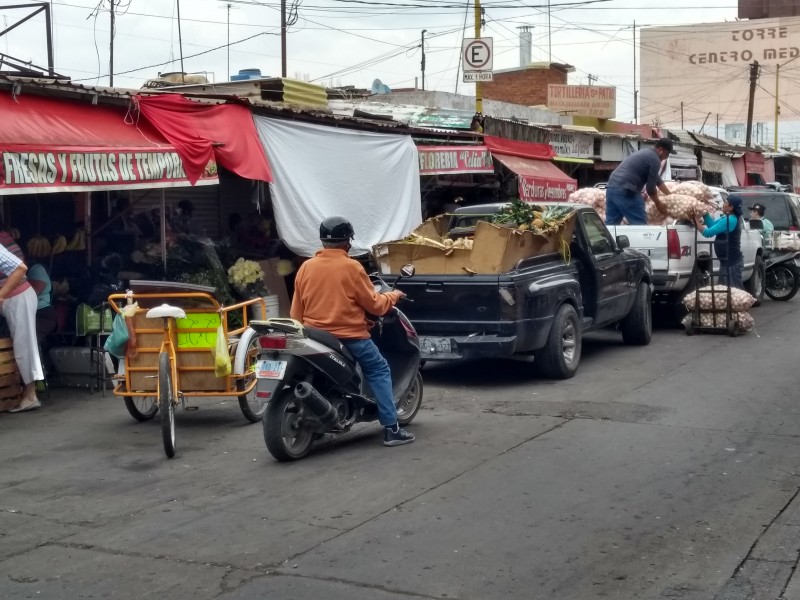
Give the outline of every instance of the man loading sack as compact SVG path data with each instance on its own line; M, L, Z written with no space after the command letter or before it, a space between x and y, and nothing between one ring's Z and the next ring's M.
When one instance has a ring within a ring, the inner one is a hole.
M667 214L666 208L658 195L658 190L666 196L670 193L660 176L661 164L670 154L678 154L674 150L672 141L666 138L660 138L653 147L637 151L630 155L614 170L609 179L606 191L606 225L620 225L624 217L630 225L647 225L647 218L644 200L641 193L642 188L646 188L647 193L662 214Z

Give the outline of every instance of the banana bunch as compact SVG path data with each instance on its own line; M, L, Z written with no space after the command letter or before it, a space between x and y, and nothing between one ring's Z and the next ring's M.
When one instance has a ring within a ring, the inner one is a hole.
M84 228L77 228L74 235L72 239L66 246L65 250L71 251L82 250L86 250L86 236Z
M41 259L50 256L51 254L52 247L48 239L40 234L38 234L30 239L27 244L27 253L32 258Z
M51 255L56 255L61 253L65 251L67 247L67 243L66 238L62 235L58 235L55 239L52 244Z

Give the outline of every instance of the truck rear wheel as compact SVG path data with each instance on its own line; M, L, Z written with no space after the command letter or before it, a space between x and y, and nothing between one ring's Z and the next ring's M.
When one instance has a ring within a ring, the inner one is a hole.
M538 363L540 372L547 377L557 379L565 379L573 377L577 371L580 362L582 342L582 334L577 313L572 305L564 304L556 312L545 347L535 353L536 362Z
M745 290L757 299L754 306L759 306L763 299L765 292L765 266L763 258L761 255L757 255L755 261L752 276L745 283Z
M649 345L652 335L652 307L650 286L644 282L640 282L638 288L634 304L627 316L622 320L620 325L623 341L629 345Z

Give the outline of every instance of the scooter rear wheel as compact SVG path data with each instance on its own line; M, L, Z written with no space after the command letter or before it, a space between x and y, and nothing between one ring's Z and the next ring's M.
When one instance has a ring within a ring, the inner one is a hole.
M415 379L406 396L396 403L396 407L398 416L398 422L401 426L405 426L412 422L420 408L423 396L423 382L421 374L417 372Z
M311 450L314 439L313 431L303 426L305 407L297 401L290 387L286 387L276 393L269 403L262 422L265 442L268 450L273 457L279 461L284 462L298 460L306 456Z
M794 264L780 264L772 267L766 278L765 289L766 293L772 300L779 301L787 301L792 299L800 290L800 271Z

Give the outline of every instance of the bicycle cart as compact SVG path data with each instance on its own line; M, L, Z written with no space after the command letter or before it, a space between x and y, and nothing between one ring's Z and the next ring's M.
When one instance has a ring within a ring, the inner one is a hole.
M124 373L119 373L113 394L123 398L128 412L138 421L146 421L161 413L162 438L166 455L171 459L175 454L176 443L175 424L175 408L179 403L186 409L187 398L214 397L237 397L240 409L247 420L254 423L260 421L267 405L255 396L256 377L253 368L256 355L257 334L248 324L248 309L254 306L260 308L262 316L267 314L263 298L258 298L223 307L213 295L213 288L202 288L209 291L130 291L126 294L112 294L108 300L113 310L120 315L124 307L136 305L134 314L127 322L133 325L129 342L135 346L126 353ZM216 376L214 351L220 329L225 338L230 360L230 374ZM131 281L133 289L135 283L151 283L138 286L143 290L175 289L175 285ZM229 329L229 319L233 310L242 312L242 326Z

